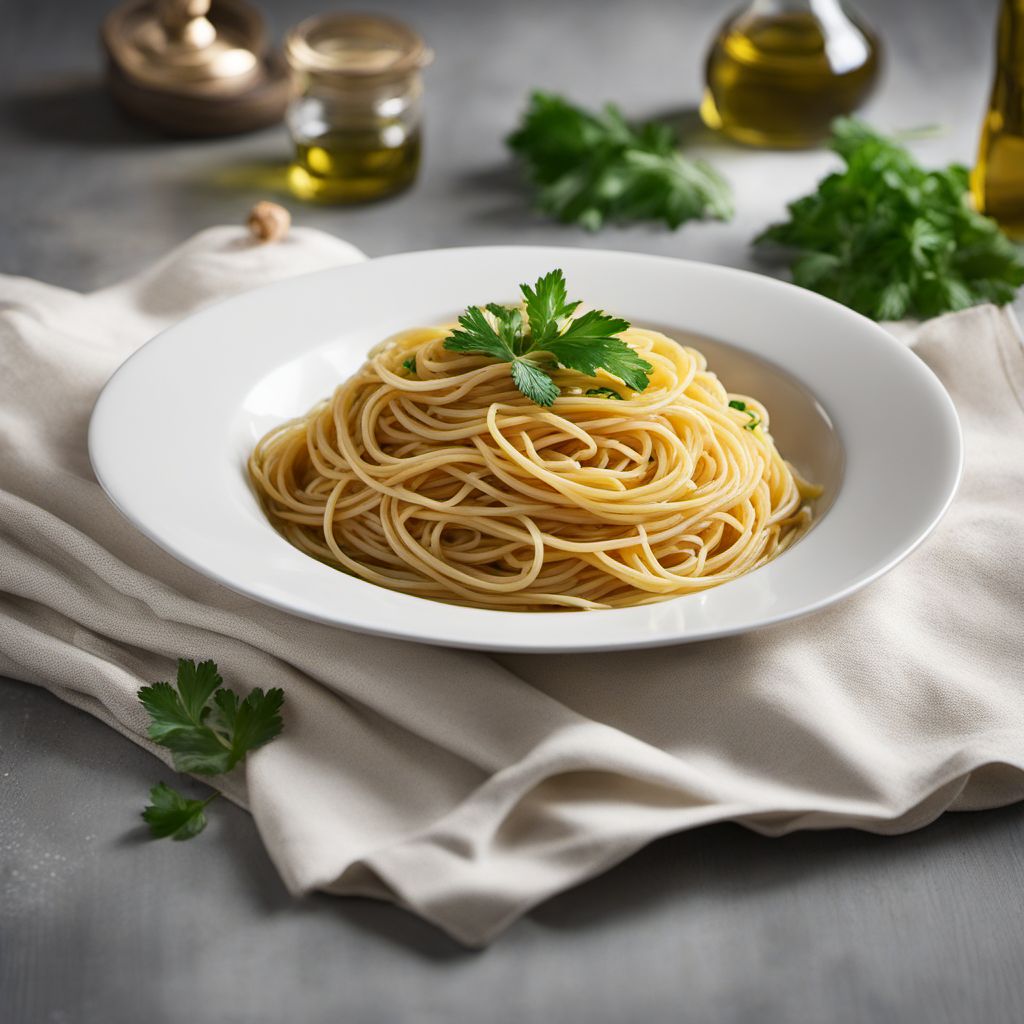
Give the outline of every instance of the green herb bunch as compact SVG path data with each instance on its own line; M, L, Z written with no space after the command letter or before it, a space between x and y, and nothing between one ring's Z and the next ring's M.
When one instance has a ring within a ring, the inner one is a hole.
M137 696L150 715L149 738L172 751L173 764L178 771L212 776L226 773L243 761L248 752L266 744L281 732L283 693L281 689L254 689L242 700L231 690L224 688L215 662L179 660L175 687L163 681L140 689ZM191 800L160 782L150 790L150 803L141 814L155 838L190 839L206 826L205 807L220 794L216 791L205 800Z
M796 252L791 267L794 282L838 301L874 319L893 320L908 316L925 318L988 301L1001 304L1011 301L1024 280L1024 263L1019 252L994 221L974 211L968 203L968 170L956 164L934 171L923 170L901 144L879 134L858 120L845 118L835 121L829 146L846 162L845 170L825 177L814 192L788 205L789 220L770 227L754 240L754 245L781 245Z
M562 270L556 269L538 279L534 286L519 285L524 299L523 307L491 303L483 307L469 307L458 320L459 326L444 342L444 348L455 351L480 353L508 363L514 384L523 395L540 406L550 406L561 392L550 374L561 366L593 377L601 370L617 378L633 391L641 393L648 385L652 366L616 336L631 325L627 321L594 309L574 317L580 301L568 301L566 283ZM602 386L586 392L593 397L622 398L621 393Z
M734 213L729 185L707 162L685 158L679 151L676 135L667 125L653 121L632 128L615 105L609 104L599 113L588 112L551 93L533 92L519 128L507 138L507 145L523 159L529 179L537 190L537 206L559 220L597 231L606 221L662 221L672 229L689 220L709 218L728 220Z

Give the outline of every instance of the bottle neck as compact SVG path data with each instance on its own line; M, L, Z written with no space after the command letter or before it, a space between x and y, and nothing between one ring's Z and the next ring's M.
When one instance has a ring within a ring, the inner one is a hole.
M1001 69L1014 68L1019 72L1024 71L1020 66L1024 58L1024 0L1003 0L999 16L997 32L997 60Z

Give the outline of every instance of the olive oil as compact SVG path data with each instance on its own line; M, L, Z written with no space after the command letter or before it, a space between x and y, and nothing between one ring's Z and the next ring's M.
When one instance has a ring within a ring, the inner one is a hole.
M395 144L390 144L387 130L367 129L332 130L313 139L296 141L296 158L289 171L289 184L293 192L302 199L331 203L344 203L368 201L391 195L409 186L416 177L420 159L420 136L418 130L409 135L400 137Z
M853 112L868 96L878 75L878 38L846 14L836 0L807 0L803 3L756 0L749 8L725 23L714 40L706 63L706 87L700 113L706 124L743 143L763 147L798 148L814 145L827 136L832 119Z
M983 126L977 162L971 177L972 195L977 209L997 220L1006 232L1017 239L1024 239L1024 98L1024 0L1002 0L997 37L997 65L989 107Z

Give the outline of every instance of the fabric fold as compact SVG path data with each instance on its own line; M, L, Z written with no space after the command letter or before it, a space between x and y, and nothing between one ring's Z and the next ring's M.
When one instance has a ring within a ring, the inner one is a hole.
M962 490L934 536L897 569L854 597L807 618L736 638L652 651L572 656L485 655L361 636L288 616L232 593L180 564L128 525L105 497L89 470L85 430L98 390L122 360L154 333L201 306L282 276L362 259L353 247L316 231L295 230L284 244L256 246L239 229L205 231L133 279L85 296L20 278L0 277L0 672L46 687L166 759L145 737L145 716L134 695L140 685L171 676L177 657L214 658L232 688L281 686L286 691L285 732L222 783L228 795L251 810L263 841L290 891L377 896L406 906L469 945L483 945L539 901L604 870L660 835L728 819L772 836L803 828L855 827L888 834L923 826L945 810L991 807L1024 798L1024 586L1024 352L1012 313L984 307L925 323L908 340L950 389L963 421L968 456Z

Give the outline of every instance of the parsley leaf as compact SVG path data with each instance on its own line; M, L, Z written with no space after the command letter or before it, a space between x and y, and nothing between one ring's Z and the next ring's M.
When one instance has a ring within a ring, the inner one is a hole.
M496 320L498 337L513 353L518 354L520 350L523 337L523 324L522 315L519 309L492 303L486 306L487 310Z
M225 689L220 690L213 696L214 707L210 716L211 722L219 734L229 739L232 766L244 758L249 751L257 749L276 737L282 729L282 721L279 713L283 702L283 692L279 689L273 689L266 693L257 686L240 702L235 692Z
M579 301L568 303L565 277L560 270L556 269L538 279L533 289L528 284L521 284L520 289L525 299L525 304L531 333L535 342L542 342L557 333L559 319L570 316L580 304Z
M584 394L589 397L599 397L611 400L623 400L621 395L613 389L606 387L598 387L600 388L588 389Z
M176 771L205 775L214 775L226 773L232 769L237 761L230 747L220 736L207 726L169 729L160 743L172 751L172 759Z
M409 373L414 374L417 372L417 362L415 352L413 355L405 359L402 364L403 368Z
M179 771L203 775L223 774L233 769L248 753L275 738L283 727L280 711L283 703L283 691L277 688L266 691L256 687L242 700L232 691L223 687L221 677L212 661L197 663L183 659L178 662L176 687L166 682L159 682L138 690L138 698L150 715L148 734L154 741L172 751L174 767ZM142 813L155 837L169 836L183 840L197 834L205 825L202 809L208 801L189 801L161 783L151 791L151 805Z
M163 783L159 783L150 789L150 804L142 811L142 817L149 826L151 835L155 838L170 838L180 841L189 839L200 833L206 826L205 806L219 794L215 793L206 800L194 800L186 798Z
M500 334L487 318L483 309L479 307L470 307L457 319L461 329L453 330L444 343L444 347L449 350L469 352L481 352L503 361L514 362L518 353L506 342L507 330L503 329Z
M788 205L789 220L771 226L754 240L754 245L779 245L793 252L791 272L795 283L840 301L875 320L892 320L910 316L925 318L984 302L1003 304L1012 301L1024 280L1024 257L993 220L974 211L967 202L968 171L958 164L929 172L920 167L904 147L855 119L839 118L833 125L830 147L845 161L846 169L823 178L816 191Z
M733 212L730 188L722 176L706 162L681 156L674 131L664 124L652 121L633 128L612 103L596 114L577 107L557 95L534 91L519 128L506 139L508 146L522 158L529 179L536 189L538 207L560 220L597 231L606 221L660 220L673 229L688 220L709 218L728 220Z
M543 406L551 406L560 393L558 387L548 374L532 363L519 359L512 363L511 372L513 381L522 394L537 404Z
M484 307L469 307L458 319L459 326L445 339L444 346L449 350L480 353L511 364L510 372L517 389L537 405L550 406L559 395L559 389L547 371L561 366L593 377L601 370L620 379L635 392L646 390L653 367L616 335L630 327L629 321L592 309L572 319L580 301L568 302L564 273L558 268L541 277L532 288L525 284L520 285L526 312L526 324L519 308L491 303Z
M544 343L544 348L554 356L560 364L594 377L600 368L617 377L635 391L643 391L649 383L649 372L654 368L616 335L630 326L627 321L611 317L601 311L590 310L568 324L562 333Z

